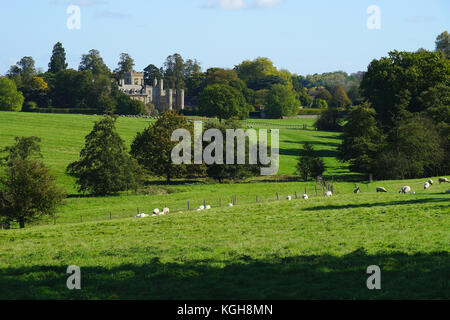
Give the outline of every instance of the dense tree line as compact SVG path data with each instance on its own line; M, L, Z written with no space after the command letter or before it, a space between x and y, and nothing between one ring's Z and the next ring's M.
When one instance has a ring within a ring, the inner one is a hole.
M347 122L343 127L343 143L339 149L339 158L350 163L351 170L367 174L383 179L397 179L444 175L450 172L449 160L450 156L450 61L444 44L449 34L445 32L437 37L435 52L420 50L416 52L390 52L388 56L371 62L361 82L361 94L367 102L351 109Z

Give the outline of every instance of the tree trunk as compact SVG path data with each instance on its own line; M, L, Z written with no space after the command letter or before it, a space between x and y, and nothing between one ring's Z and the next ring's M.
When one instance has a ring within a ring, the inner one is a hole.
M24 218L20 218L19 220L19 224L21 229L24 228L25 228L25 222Z

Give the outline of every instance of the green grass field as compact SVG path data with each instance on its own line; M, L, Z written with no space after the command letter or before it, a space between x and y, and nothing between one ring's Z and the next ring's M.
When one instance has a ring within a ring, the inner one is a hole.
M449 195L444 194L449 185L436 184L428 190L422 190L425 179L358 183L363 193L356 195L352 193L355 183L342 181L349 178L358 179L346 166L335 159L336 149L340 142L338 134L298 129L302 124L312 125L313 119L265 120L248 120L247 124L260 128L280 128L280 176L233 184L218 184L204 181L164 186L155 181L150 187L159 194L145 195L124 193L115 197L85 197L77 193L73 178L64 174L66 164L76 160L96 116L35 114L0 112L0 147L11 144L15 136L41 136L44 161L57 176L58 182L71 195L58 213L57 224L33 226L23 230L0 230L0 299L261 299L446 299L450 298L450 240ZM299 147L306 141L312 142L328 166L326 175L335 179L335 197L324 198L320 189L316 197L314 182L297 182L287 178L293 174ZM119 118L118 131L129 146L137 131L147 127L149 119ZM77 264L82 269L82 291L69 291L66 287L66 267ZM366 268L371 265L379 265L382 270L382 291L369 291L366 286ZM169 215L143 219L132 219L138 209L147 213L164 206L172 208ZM311 199L286 201L286 195L304 194L305 188ZM205 202L214 208L206 212L187 211L187 202L192 210ZM410 185L416 194L403 195L396 193L403 185ZM224 206L236 195L238 205L230 208ZM376 186L387 187L388 194L376 194ZM108 221L111 212L113 220Z

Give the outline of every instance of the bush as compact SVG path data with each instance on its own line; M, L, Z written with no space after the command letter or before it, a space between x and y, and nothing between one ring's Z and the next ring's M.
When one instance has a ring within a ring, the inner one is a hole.
M314 125L316 129L326 131L342 131L342 113L336 108L335 108L324 111L316 121Z
M324 100L319 98L315 98L312 105L312 108L323 109L328 109L328 103Z

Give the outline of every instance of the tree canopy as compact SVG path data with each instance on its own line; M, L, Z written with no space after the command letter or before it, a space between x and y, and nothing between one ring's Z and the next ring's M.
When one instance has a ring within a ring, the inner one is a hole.
M67 168L67 172L72 176L76 177L80 192L86 192L100 196L115 194L121 191L132 190L136 190L140 183L140 170L138 164L128 153L125 147L124 142L119 135L115 127L116 118L109 116L105 116L94 124L93 130L85 137L85 146L81 151L79 160L70 164Z
M18 91L16 86L14 82L6 77L0 77L0 111L21 111L23 106L24 98L21 92Z
M58 42L54 45L52 54L48 67L48 72L52 73L56 73L67 68L68 65L66 61L66 55L65 50L62 45L61 42Z

